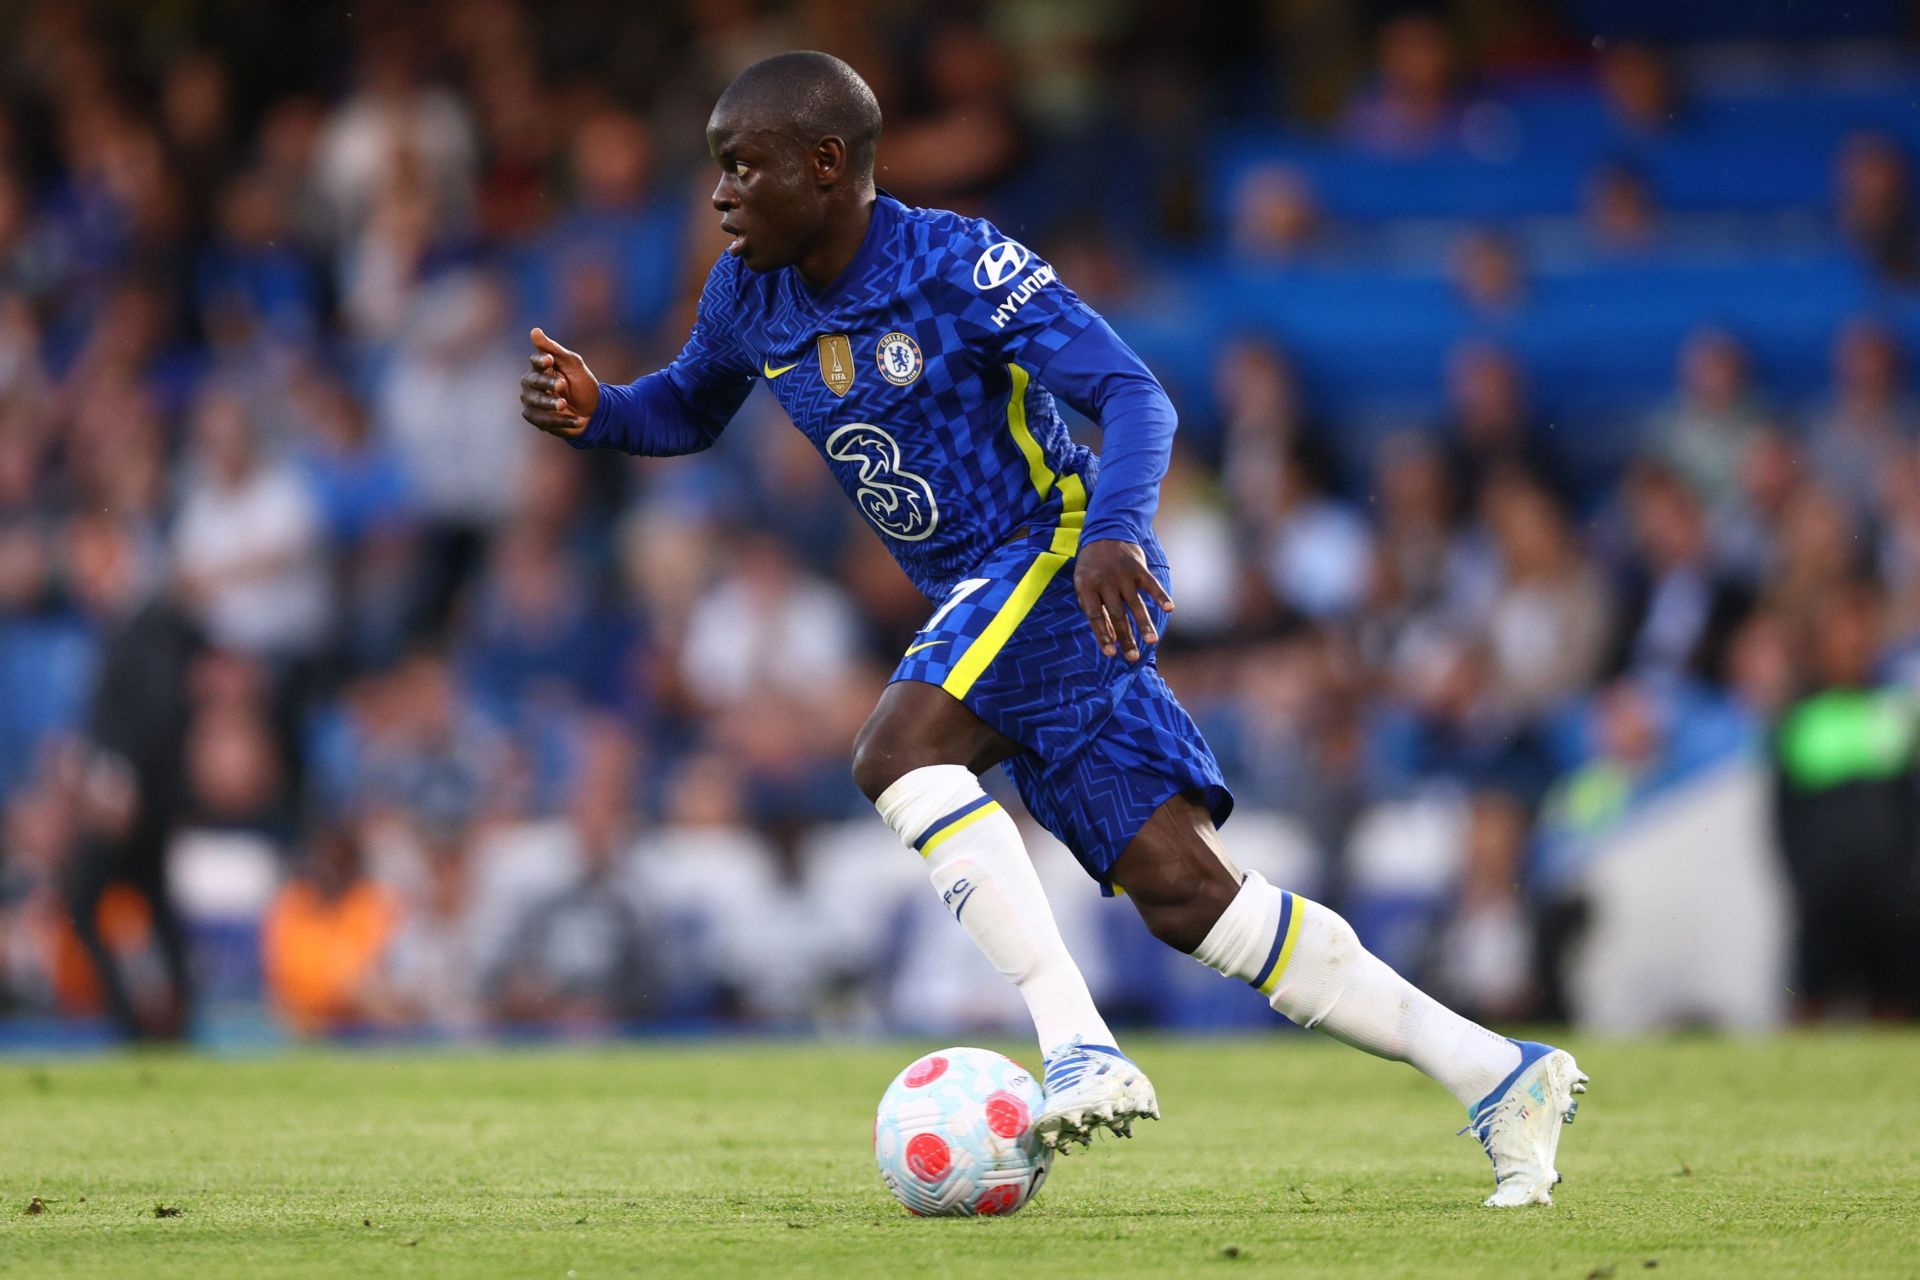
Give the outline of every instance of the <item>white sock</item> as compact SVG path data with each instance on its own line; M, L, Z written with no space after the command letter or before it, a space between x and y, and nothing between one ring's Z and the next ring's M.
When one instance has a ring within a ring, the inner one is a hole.
M943 765L918 768L899 778L876 802L878 811L904 842L925 857L934 886L947 906L999 972L1015 985L1027 1003L1044 1054L1077 1037L1089 1044L1116 1045L1116 1041L1095 1006L1082 975L1063 942L1014 820L983 791L976 776L963 765Z
M1427 996L1362 947L1351 926L1336 912L1302 897L1276 889L1256 873L1247 872L1237 895L1193 955L1225 975L1247 981L1267 997L1274 1008L1301 1026L1319 1030L1374 1055L1408 1063L1443 1085L1469 1109L1478 1103L1520 1063L1520 1050L1510 1041L1458 1015Z

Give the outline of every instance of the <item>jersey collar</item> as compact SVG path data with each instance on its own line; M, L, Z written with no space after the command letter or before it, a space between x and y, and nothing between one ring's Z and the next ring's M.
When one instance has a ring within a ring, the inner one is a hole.
M856 255L842 272L817 292L810 288L800 276L797 268L788 268L801 295L809 300L817 310L824 311L830 308L852 283L865 275L885 242L902 207L899 201L883 190L877 188L868 227Z

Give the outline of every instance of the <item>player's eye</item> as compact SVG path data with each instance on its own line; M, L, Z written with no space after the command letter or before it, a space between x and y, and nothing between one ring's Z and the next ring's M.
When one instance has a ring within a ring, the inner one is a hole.
M733 161L730 167L734 175L738 177L745 177L748 166L744 161Z

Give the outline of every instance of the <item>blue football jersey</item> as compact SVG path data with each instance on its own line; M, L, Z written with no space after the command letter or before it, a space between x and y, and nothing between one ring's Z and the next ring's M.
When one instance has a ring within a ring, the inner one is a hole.
M637 453L685 452L709 444L758 379L764 379L795 425L811 439L836 478L922 592L939 598L1009 537L1050 527L1077 537L1098 466L1090 450L1074 442L1040 376L1050 358L1097 318L1037 255L987 222L940 210L909 207L881 192L861 248L848 268L824 290L812 290L793 267L760 274L723 255L709 274L689 342L662 376L680 417L701 424L683 437L618 441L602 419L638 387L603 387L603 408L579 445L623 443Z

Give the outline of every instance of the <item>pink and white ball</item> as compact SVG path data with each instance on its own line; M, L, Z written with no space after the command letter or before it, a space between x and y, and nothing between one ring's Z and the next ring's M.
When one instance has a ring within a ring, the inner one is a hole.
M893 1081L880 1102L875 1121L874 1149L881 1176L892 1193L912 1215L929 1217L1006 1215L1016 1212L1041 1188L1054 1158L1032 1129L1044 1101L1040 1083L1015 1061L986 1049L958 1047L932 1053L913 1062Z

